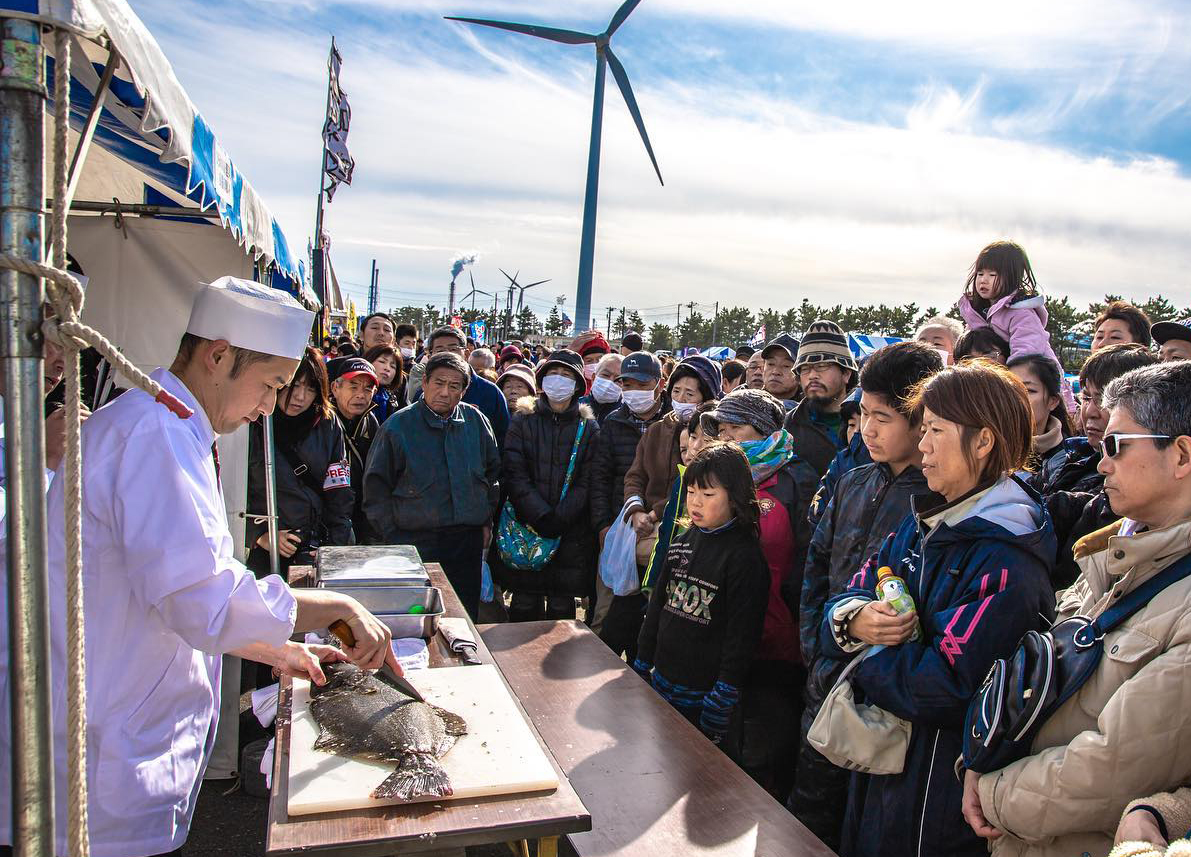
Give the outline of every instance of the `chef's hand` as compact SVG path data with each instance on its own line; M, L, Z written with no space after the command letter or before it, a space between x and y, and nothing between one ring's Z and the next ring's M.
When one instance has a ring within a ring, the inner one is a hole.
M320 664L348 660L342 651L332 646L318 645L308 645L289 641L281 650L282 660L274 666L273 672L276 677L284 676L306 679L319 686L326 684L326 678Z
M963 816L977 835L989 840L993 840L1003 836L1002 832L987 821L981 805L978 787L978 781L981 774L968 770L965 774L961 807Z
M893 646L903 643L911 637L914 631L917 617L915 612L900 614L888 603L881 601L872 601L864 606L849 622L848 632L850 636L866 644Z
M45 439L45 460L46 468L56 472L65 454L66 416L66 407L60 407L48 416L45 421L44 435ZM82 422L90 416L90 411L84 404L81 408Z
M290 558L295 555L301 543L301 536L294 530L278 530L279 553L282 557ZM258 538L257 543L263 550L269 551L270 542L267 530Z
M354 646L343 649L350 660L362 669L376 670L385 662L393 666L398 675L403 674L391 646L391 630L383 623L353 599L354 610L352 615L343 619L349 626L355 641Z

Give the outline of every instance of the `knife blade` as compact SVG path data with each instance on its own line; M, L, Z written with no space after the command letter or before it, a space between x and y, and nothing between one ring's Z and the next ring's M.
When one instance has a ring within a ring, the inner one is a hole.
M378 670L401 691L419 702L426 702L425 698L407 678L397 674L389 664L385 661ZM355 638L349 626L342 620L336 620L327 629L343 643L350 647L355 647Z

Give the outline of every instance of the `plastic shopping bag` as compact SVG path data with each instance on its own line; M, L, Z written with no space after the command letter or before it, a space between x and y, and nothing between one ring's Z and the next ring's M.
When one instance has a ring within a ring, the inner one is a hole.
M617 596L631 595L639 591L640 583L637 571L636 552L637 536L630 523L624 521L627 503L609 530L599 559L599 572L601 580Z
M493 580L488 562L484 560L481 567L481 590L480 597L482 602L487 603L491 603L495 597L495 592Z

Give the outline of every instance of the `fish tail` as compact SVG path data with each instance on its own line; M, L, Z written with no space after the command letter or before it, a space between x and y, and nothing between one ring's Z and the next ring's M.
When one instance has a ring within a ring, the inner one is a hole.
M444 797L453 794L453 788L445 771L436 759L431 757L406 757L401 766L386 778L372 793L373 799L390 799L411 800L415 798L427 796Z

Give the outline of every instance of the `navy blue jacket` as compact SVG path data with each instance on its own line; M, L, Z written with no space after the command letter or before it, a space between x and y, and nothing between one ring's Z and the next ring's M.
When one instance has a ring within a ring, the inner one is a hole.
M1044 497L1059 491L1094 493L1101 489L1105 477L1096 470L1101 457L1100 448L1091 446L1086 437L1071 437L1064 440L1057 450L1044 460L1039 468L1028 480L1029 484Z
M499 448L503 448L504 439L510 423L510 415L507 401L502 391L493 383L472 370L469 385L461 401L477 408L487 417Z
M837 632L846 637L832 613L850 599L873 600L878 567L888 565L904 579L918 609L923 637L873 653L858 666L851 679L858 700L880 707L914 724L903 773L889 776L853 776L845 818L841 857L929 857L933 855L987 855L986 841L974 835L961 814L962 787L953 766L960 753L962 724L968 703L997 658L1009 656L1025 631L1047 627L1056 604L1048 573L1056 548L1050 518L1036 494L1017 478L1006 478L965 500L941 506L939 494L920 495L912 501L913 512L854 577L849 589L827 602L820 638L823 654L840 660L853 656L840 647Z

